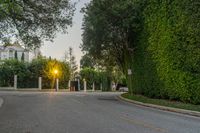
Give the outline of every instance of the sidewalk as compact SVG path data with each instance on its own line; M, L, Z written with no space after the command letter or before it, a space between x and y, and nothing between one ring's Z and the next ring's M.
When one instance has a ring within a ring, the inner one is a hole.
M153 108L161 110L173 112L192 116L200 117L200 112L196 111L187 110L181 109L170 107L163 106L151 104L140 102L132 100L125 98L120 95L118 98L123 101L131 103L142 106Z

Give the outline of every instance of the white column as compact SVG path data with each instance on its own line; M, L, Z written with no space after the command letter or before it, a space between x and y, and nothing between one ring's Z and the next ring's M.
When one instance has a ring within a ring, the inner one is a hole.
M60 90L59 89L59 79L57 77L56 82L56 91Z
M86 93L87 89L87 83L85 79L84 81L84 90Z
M102 83L101 82L100 86L101 92L103 89Z
M80 79L78 79L78 91L80 91Z
M17 75L14 75L14 89L17 89Z
M38 85L38 89L41 90L42 90L42 77L39 77Z
M70 91L71 84L71 81L69 79L68 83L68 87Z
M93 81L92 91L95 91L95 83Z

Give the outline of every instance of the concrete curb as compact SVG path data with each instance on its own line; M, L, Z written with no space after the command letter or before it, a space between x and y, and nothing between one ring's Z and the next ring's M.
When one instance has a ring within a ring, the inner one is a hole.
M123 101L132 103L138 105L148 107L157 109L167 111L178 113L192 116L200 117L200 112L187 110L181 109L170 107L163 106L151 104L140 102L128 99L125 98L120 95L121 96L118 96L119 99Z
M1 97L0 100L0 109L3 103L3 99Z

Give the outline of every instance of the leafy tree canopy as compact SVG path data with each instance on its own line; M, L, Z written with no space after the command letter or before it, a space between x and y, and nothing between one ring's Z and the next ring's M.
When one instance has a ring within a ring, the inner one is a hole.
M84 14L83 31L84 29L83 38L83 43L81 46L83 51L86 51L96 59L104 60L100 62L108 63L117 64L123 69L127 69L126 66L127 62L130 62L130 59L128 59L132 54L134 50L134 44L136 40L137 33L140 29L140 17L138 17L140 12L140 6L138 6L136 2L128 0L123 1L119 0L111 0L107 1L103 0L93 0L87 7L82 10Z
M70 0L1 0L0 3L0 41L7 41L11 38L14 38L23 42L28 48L36 47L40 46L44 39L46 40L50 40L52 41L58 31L65 33L67 29L67 27L72 25L72 18L74 10L74 4L71 3Z
M80 67L83 68L87 67L88 68L94 68L95 67L95 63L91 56L90 56L86 54L83 56L82 57L80 61Z

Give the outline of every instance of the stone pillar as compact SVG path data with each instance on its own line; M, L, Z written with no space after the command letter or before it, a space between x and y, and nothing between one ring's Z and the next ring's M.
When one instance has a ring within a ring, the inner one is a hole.
M41 90L42 90L42 77L39 77L38 85L38 89Z
M17 89L17 75L14 75L14 89Z
M59 89L59 79L57 77L56 82L56 91L60 90Z
M80 79L78 79L78 91L80 91Z
M87 83L85 79L84 81L84 90L86 93L87 89Z
M92 90L93 91L95 91L95 83L93 81Z
M101 82L100 86L101 92L103 90L103 86Z
M68 84L69 91L72 91L70 89L71 85L71 81L69 79Z

